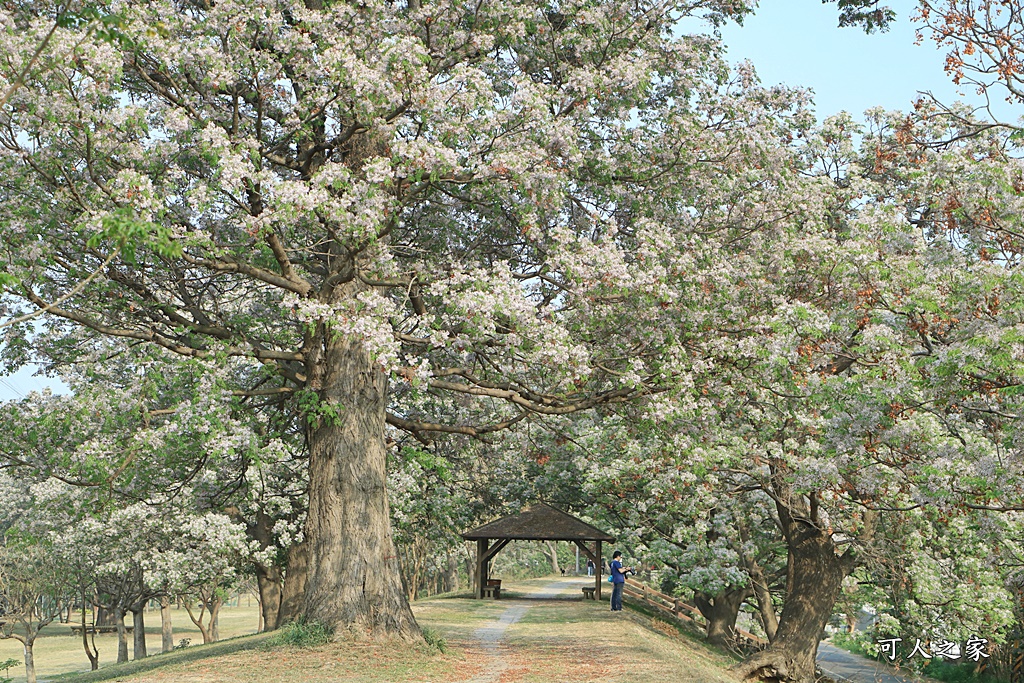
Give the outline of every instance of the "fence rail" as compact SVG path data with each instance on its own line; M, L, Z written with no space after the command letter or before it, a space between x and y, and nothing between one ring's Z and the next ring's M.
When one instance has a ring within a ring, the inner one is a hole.
M704 627L707 622L697 608L682 600L665 594L633 578L627 578L624 588L624 594L665 615L686 623L694 623ZM736 637L757 650L768 646L768 641L742 629L735 628Z

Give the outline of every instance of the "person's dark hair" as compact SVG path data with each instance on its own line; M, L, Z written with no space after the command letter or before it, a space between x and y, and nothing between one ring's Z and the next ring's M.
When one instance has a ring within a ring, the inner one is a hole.
M613 560L618 558L622 556L622 552L620 551L615 551L613 554L612 558Z

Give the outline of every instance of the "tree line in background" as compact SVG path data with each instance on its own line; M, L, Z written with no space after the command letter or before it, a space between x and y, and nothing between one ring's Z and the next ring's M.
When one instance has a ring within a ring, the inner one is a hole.
M743 604L754 610L771 645L737 665L740 676L767 681L810 682L820 635L836 608L870 601L884 612L878 631L905 638L1005 641L1019 622L1022 405L1024 190L1018 127L922 97L910 113L870 110L862 124L844 113L816 123L806 91L761 85L749 63L730 68L714 36L676 30L684 17L713 28L752 9L734 1L580 0L561 2L172 0L107 2L9 2L1 9L0 242L4 361L10 370L34 361L65 378L71 395L37 395L1 406L5 608L27 642L62 601L101 605L115 615L126 659L125 615L155 596L186 595L206 640L226 587L246 573L255 577L266 629L301 618L324 623L342 638L370 633L419 638L408 599L458 583L458 530L542 498L606 527L707 615L709 640L727 642ZM1020 13L952 1L920 4L920 30L949 49L951 77L1018 98ZM851 24L889 21L874 3L840 3Z

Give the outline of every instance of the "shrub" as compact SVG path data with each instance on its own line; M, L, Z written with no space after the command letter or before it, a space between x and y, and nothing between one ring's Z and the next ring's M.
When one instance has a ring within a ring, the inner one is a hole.
M833 634L830 639L833 644L850 652L874 659L877 655L876 646L869 631L860 631L852 634L841 632Z
M1000 683L1004 680L988 674L975 675L973 663L960 663L956 664L937 661L933 659L923 669L923 673L930 677L946 683Z
M428 646L443 654L447 653L448 649L446 641L436 630L426 627L421 630L424 640Z
M17 659L10 658L5 661L0 662L0 669L5 670L5 675L0 677L0 683L10 683L13 679L8 676L10 668L19 666L23 663Z
M284 645L299 647L315 647L329 643L333 635L333 630L322 622L299 620L285 624L272 639L272 644L277 646Z

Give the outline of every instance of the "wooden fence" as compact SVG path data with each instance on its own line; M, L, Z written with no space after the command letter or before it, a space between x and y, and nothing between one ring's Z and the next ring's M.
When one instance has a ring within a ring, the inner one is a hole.
M706 621L697 608L678 598L672 597L658 591L643 583L632 578L627 578L623 591L625 595L662 614L685 623L693 623L703 628L706 626ZM762 649L768 645L768 641L738 627L735 631L739 644L752 649Z

